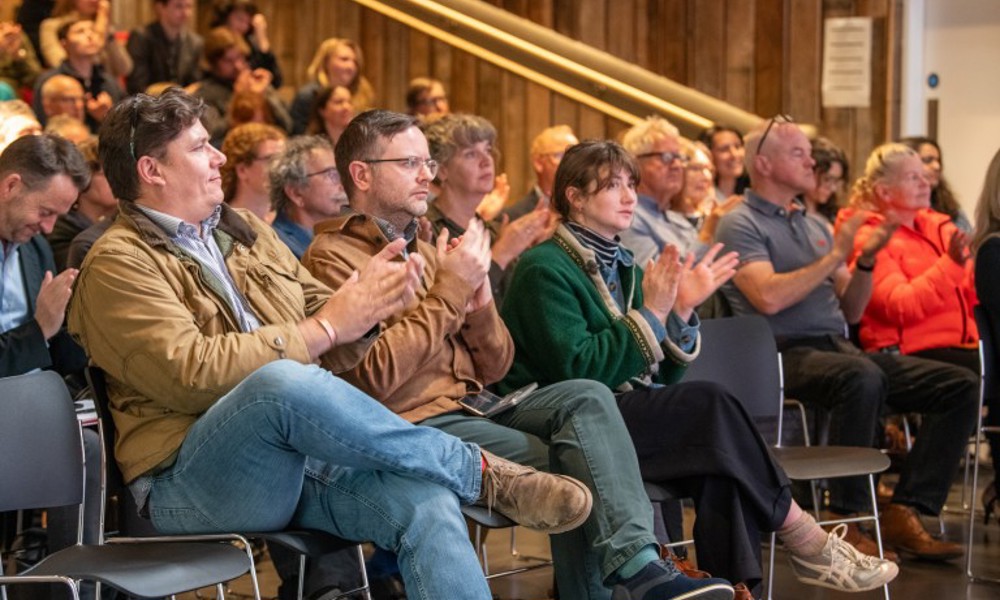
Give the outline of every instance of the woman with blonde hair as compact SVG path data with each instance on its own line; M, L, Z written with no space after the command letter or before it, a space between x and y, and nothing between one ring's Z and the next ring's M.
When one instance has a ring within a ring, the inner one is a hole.
M913 137L903 138L900 142L915 150L921 159L931 187L931 208L939 212L946 213L961 230L968 233L972 231L972 226L962 209L957 198L943 175L943 158L940 146L932 137Z
M363 54L360 47L353 41L342 38L329 38L320 44L307 70L307 74L310 81L298 90L291 107L291 113L293 121L293 134L300 134L305 132L308 125L311 108L319 91L324 87L343 86L351 91L353 108L357 114L375 106L375 91L363 74L364 66Z
M997 275L1000 271L1000 150L994 156L988 167L980 197L975 210L975 226L971 247L975 256L974 267L976 291L982 307L988 316L992 340L1000 340L1000 279ZM1000 425L1000 394L995 388L986 388L984 392L986 404L989 408L983 424L993 426ZM996 479L984 489L983 502L987 522L995 508L1000 489ZM991 449L1000 447L1000 434L987 434ZM989 365L996 370L997 365Z
M930 204L931 187L918 153L903 144L894 143L880 146L869 155L864 173L853 186L849 207L839 212L838 227L859 212L866 214L855 238L855 251L849 262L851 268L873 272L872 293L860 323L860 341L865 350L871 352L894 352L946 362L978 372L978 333L972 312L976 300L966 234L959 230L948 215L932 210ZM897 226L890 239L873 262L866 263L857 257L868 236L885 220Z

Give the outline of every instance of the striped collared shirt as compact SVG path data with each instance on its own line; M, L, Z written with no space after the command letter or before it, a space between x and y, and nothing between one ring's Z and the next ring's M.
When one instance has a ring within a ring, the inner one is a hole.
M202 268L202 272L215 292L222 291L222 298L230 308L242 332L253 331L262 326L245 298L236 287L217 242L213 234L221 218L221 206L217 207L213 214L200 223L200 228L193 226L174 216L160 212L146 206L135 204L136 208L140 210L165 232L172 241L186 254L196 261Z

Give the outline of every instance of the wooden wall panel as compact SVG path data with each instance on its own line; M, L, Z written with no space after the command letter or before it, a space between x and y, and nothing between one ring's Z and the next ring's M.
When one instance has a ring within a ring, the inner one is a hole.
M688 47L688 9L691 2L660 0L651 0L650 5L655 7L655 12L650 21L649 43L653 46L652 55L658 58L656 72L688 86L690 78L689 62L693 62Z
M822 39L822 0L796 0L789 15L788 39L787 44L791 51L787 53L787 80L785 112L794 116L796 120L815 124L819 120L821 101L816 91L820 88L822 67L821 62L822 47L815 41Z
M691 6L687 16L687 53L692 58L688 62L688 85L712 96L720 98L725 96L725 48L726 4L725 0L702 0Z
M818 131L844 147L856 168L871 149L894 132L898 103L897 36L903 0L482 0L655 72L765 117L786 112L817 125ZM317 45L327 37L346 37L360 42L366 56L366 73L384 107L402 110L406 83L415 76L431 75L445 82L453 110L482 114L497 124L503 153L500 168L509 172L514 198L532 183L526 155L531 138L546 125L567 123L583 137L618 137L625 125L421 34L409 30L349 0L256 0L270 21L272 40L286 74L286 98L304 81L306 68ZM873 95L870 109L822 109L820 87L823 19L837 16L872 16L875 20ZM150 0L114 0L115 20L126 29L152 19ZM206 26L203 14L211 0L199 0L199 30ZM0 14L16 5L16 0L0 0Z
M785 20L786 0L756 0L754 55L755 96L752 111L766 118L783 112L785 101L784 87L789 84L785 76Z

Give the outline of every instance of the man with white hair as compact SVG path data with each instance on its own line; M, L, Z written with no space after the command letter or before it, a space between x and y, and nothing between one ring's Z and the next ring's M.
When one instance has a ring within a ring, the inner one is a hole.
M623 136L622 144L636 159L640 168L640 180L637 190L639 195L632 226L621 235L623 245L633 251L637 264L644 265L651 259L655 259L667 244L677 247L683 256L690 252L700 256L708 249L706 245L696 242L692 243L690 236L685 235L685 230L690 228L682 215L671 210L673 199L683 191L687 158L682 152L679 130L668 121L658 116L653 116L629 129Z

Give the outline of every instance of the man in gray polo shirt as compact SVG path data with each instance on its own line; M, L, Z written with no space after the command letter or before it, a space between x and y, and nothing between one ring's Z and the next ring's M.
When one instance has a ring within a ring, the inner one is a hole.
M883 537L888 545L920 558L943 560L962 555L961 545L933 539L921 525L918 514L938 515L946 499L951 479L975 423L977 405L977 382L970 372L943 363L888 353L865 354L847 339L847 324L858 321L871 295L871 272L878 252L892 233L893 226L883 226L867 240L852 276L845 263L860 221L847 221L834 237L825 226L807 216L796 197L815 186L809 140L796 125L782 118L773 118L746 137L746 161L753 188L746 192L746 202L721 219L716 239L739 253L743 264L723 292L736 314L763 314L769 321L783 355L786 395L831 413L831 445L873 446L883 406L890 412L920 413L925 415L918 439L905 463L890 505L882 514ZM845 513L869 510L870 501L863 478L849 478L831 482L831 509Z

